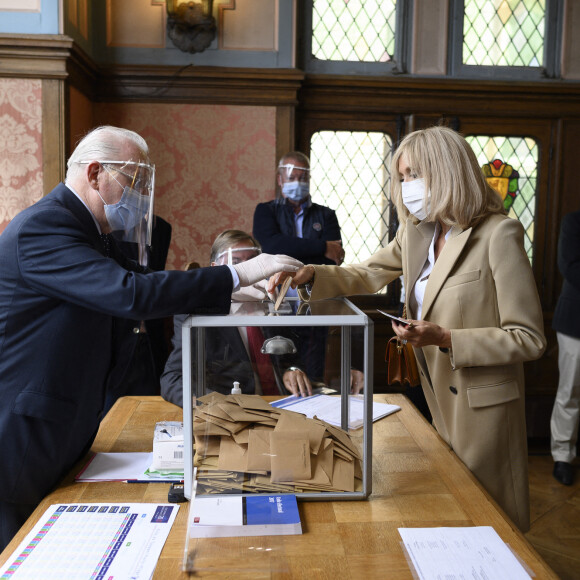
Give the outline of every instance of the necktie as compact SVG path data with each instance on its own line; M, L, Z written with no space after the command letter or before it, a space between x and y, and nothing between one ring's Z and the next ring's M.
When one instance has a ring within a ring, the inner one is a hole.
M262 394L267 395L280 395L273 371L270 355L264 354L260 351L264 341L263 333L259 327L246 327L248 340L248 347L251 359L255 370L259 378L262 389Z
M105 256L110 257L111 255L111 242L109 234L101 234L101 240L103 244L104 252Z

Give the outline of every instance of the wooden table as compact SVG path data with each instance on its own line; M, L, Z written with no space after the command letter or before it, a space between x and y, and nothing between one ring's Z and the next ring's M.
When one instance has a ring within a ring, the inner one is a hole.
M472 475L402 394L375 395L375 400L400 405L402 410L374 423L373 442L373 493L367 501L299 502L304 535L262 538L262 547L272 546L271 554L255 558L256 538L231 538L198 540L204 568L196 577L249 579L274 578L318 578L347 579L370 578L409 579L413 577L400 544L399 527L470 526L492 526L538 579L557 577L523 536L493 502ZM153 430L156 421L181 421L182 410L158 397L126 397L119 400L104 420L92 448L93 452L151 451ZM74 475L87 460L80 463L54 492L45 498L0 557L0 565L4 562L49 506L58 503L122 501L166 503L169 484L74 483ZM187 520L188 504L182 504L153 576L157 580L189 578L181 571Z

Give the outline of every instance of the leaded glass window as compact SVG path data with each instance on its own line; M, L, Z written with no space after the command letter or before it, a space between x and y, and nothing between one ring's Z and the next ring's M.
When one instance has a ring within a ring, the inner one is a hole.
M312 55L319 60L368 62L385 62L393 59L395 51L396 0L313 0L312 21Z
M545 13L546 11L545 0L465 0L463 24L463 64L485 66L507 66L542 67L544 62Z
M311 192L313 201L328 206L336 211L341 230L343 243L345 250L345 263L357 263L365 260L382 247L386 246L389 240L389 220L391 213L389 201L389 170L392 151L392 140L389 135L377 132L322 131L314 134L311 139Z
M491 170L496 168L497 177L507 177L506 191L509 195L510 189L513 196L513 201L507 200L504 204L509 207L509 216L518 219L524 227L525 233L525 248L531 263L533 262L533 249L535 222L538 156L538 144L534 139L525 137L505 137L479 135L466 137L477 157L481 167L488 166L491 173L496 173ZM514 170L517 174L517 182L514 183ZM505 166L511 166L511 171L505 171ZM502 190L500 185L497 189Z

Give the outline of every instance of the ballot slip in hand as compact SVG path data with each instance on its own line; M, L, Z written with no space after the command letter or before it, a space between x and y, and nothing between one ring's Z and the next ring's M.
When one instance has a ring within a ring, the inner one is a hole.
M280 306L290 287L292 281L292 277L288 277L282 284L277 298L275 303L274 310L278 311Z
M278 494L276 495L239 496L220 495L196 496L192 502L190 508L188 536L194 538L283 535L298 535L302 533L299 511L295 494Z
M395 321L396 324L401 324L406 326L410 325L410 322L400 317L395 316L383 311L379 309L377 309L377 311Z

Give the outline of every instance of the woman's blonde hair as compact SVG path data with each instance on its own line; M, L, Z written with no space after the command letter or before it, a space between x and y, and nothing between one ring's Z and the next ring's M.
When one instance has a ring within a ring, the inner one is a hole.
M399 162L403 154L413 173L424 179L426 196L430 193L428 209L426 221L439 222L450 226L458 225L464 229L475 225L489 214L505 213L502 200L499 194L489 186L478 163L477 159L471 147L463 137L451 129L441 126L437 126L411 133L405 137L393 155L391 166L391 197L397 209L399 220L403 221L410 215L403 203L399 167Z

